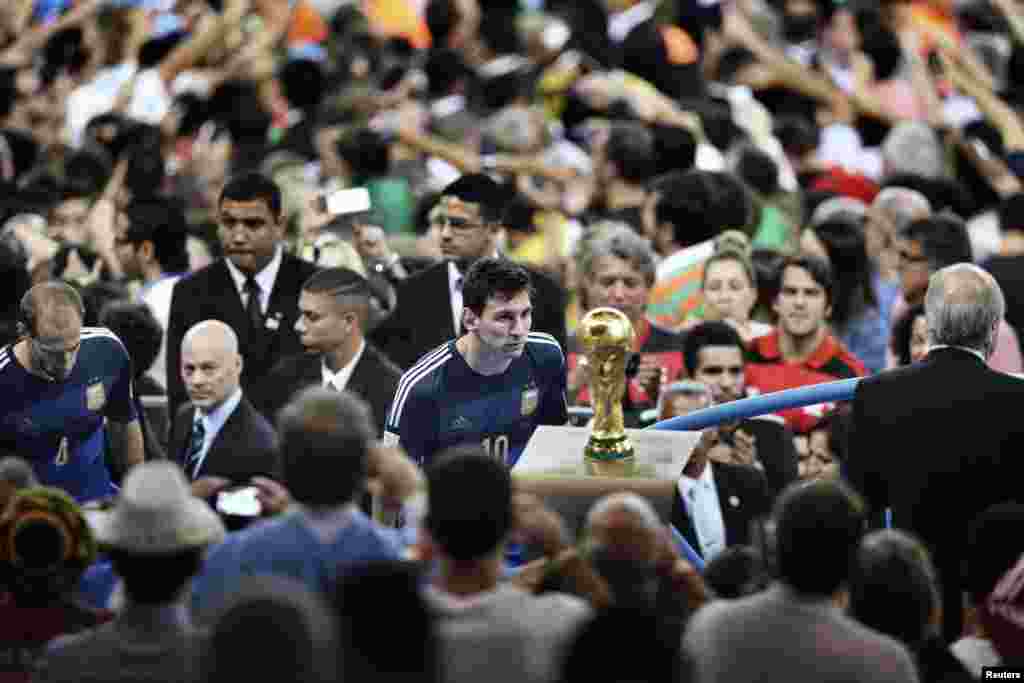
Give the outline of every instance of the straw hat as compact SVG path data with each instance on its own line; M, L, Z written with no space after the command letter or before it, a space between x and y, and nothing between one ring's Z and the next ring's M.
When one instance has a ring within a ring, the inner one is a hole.
M123 489L115 506L108 511L89 511L86 516L100 546L141 554L157 554L172 553L209 545L222 541L226 530L216 513L203 501L192 496L190 488L179 467L167 461L144 463L134 467L125 479Z

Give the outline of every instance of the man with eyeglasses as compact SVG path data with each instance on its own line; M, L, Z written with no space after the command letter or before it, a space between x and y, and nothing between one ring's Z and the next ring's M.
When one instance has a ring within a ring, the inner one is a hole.
M898 234L896 244L899 260L899 271L903 297L894 301L891 319L896 321L909 307L923 303L931 275L945 267L959 263L973 263L973 254L966 227L960 219L951 214L940 214L915 220L906 225ZM1021 373L1024 369L1018 336L1013 327L1001 318L995 348L987 363L993 369L1010 373ZM887 362L889 368L899 365L896 355L890 351Z
M83 327L84 305L77 291L63 282L51 281L36 285L23 296L20 307L20 339L0 350L0 447L29 460L41 484L62 488L81 502L109 497L116 492L104 459L106 434L111 434L113 451L127 469L144 460L143 436L132 398L132 376L129 355L120 340L106 328Z
M397 292L397 304L391 317L373 331L372 340L399 367L408 368L426 353L454 338L462 337L462 282L469 267L481 258L500 256L499 247L504 230L505 190L485 174L467 174L454 181L444 189L429 218L439 231L443 261L402 281ZM533 330L551 335L565 348L565 293L555 282L535 270L528 268L533 288Z

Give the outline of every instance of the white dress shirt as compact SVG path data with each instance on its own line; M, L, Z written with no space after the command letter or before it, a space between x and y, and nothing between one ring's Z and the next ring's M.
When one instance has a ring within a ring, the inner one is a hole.
M451 306L456 337L461 335L461 322L463 306L462 283L464 277L453 262L448 262L448 274Z
M718 495L713 476L713 464L708 462L700 476L694 479L684 475L680 476L677 486L694 526L703 558L707 563L726 547L725 527Z
M278 245L270 262L255 275L255 279L260 288L259 292L261 312L266 316L270 297L282 260L283 248ZM247 277L231 260L226 258L225 260L235 284L244 308L248 305L248 293L244 290Z
M322 360L322 382L324 388L331 388L339 392L341 392L345 390L357 364L361 358L366 346L364 339L360 345L356 353L345 366L341 368L336 372L332 372L328 367L325 360Z
M224 401L209 413L197 407L194 418L194 423L201 420L205 431L204 442L201 450L197 458L197 462L190 472L199 473L213 442L226 422L237 408L243 396L243 391L239 388Z

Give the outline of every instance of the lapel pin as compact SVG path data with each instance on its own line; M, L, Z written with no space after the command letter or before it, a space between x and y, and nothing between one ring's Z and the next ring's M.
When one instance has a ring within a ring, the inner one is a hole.
M270 330L275 331L279 329L282 316L282 314L278 312L272 316L268 316L265 323L265 327Z
M734 495L729 497L728 501L731 507L736 508L740 505L740 500Z

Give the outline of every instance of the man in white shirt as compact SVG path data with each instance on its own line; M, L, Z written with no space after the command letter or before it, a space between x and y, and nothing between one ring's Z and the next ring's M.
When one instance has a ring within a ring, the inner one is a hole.
M367 280L352 270L339 267L325 269L315 274L304 283L298 301L299 317L295 327L307 352L282 359L268 374L267 386L275 389L265 393L263 402L258 406L267 418L273 420L280 409L297 392L311 385L317 385L340 392L348 390L365 400L370 405L379 435L382 431L388 406L396 391L401 371L365 339L365 331L371 308L371 290Z
M164 332L161 348L149 372L163 387L167 387L166 362L166 332L169 319L172 293L175 283L190 269L186 246L187 236L186 217L175 203L159 198L131 202L117 218L115 241L116 254L126 277L130 279L139 279L143 282L137 298L149 307Z
M671 522L694 550L707 562L728 546L750 543L752 522L769 513L771 501L764 475L754 467L713 462L708 458L708 454L718 441L714 431L709 429L691 455L678 481L672 511Z

